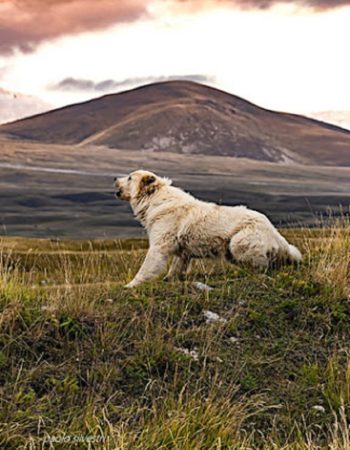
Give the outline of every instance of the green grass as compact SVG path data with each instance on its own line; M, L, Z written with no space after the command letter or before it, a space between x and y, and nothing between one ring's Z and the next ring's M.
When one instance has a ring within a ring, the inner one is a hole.
M145 253L146 241L60 241L1 239L0 247L0 449L79 448L147 450L168 449L194 450L253 449L349 449L350 397L350 230L339 223L332 228L315 230L284 230L289 239L301 247L305 255L303 265L264 273L258 273L220 262L198 261L186 281L167 283L158 280L131 291L121 288L138 269ZM203 313L206 309L217 313L226 321L207 324ZM215 288L208 293L195 291L192 281L203 281Z

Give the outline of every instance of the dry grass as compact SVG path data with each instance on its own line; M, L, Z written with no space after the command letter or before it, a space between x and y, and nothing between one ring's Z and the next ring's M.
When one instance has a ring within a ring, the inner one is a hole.
M0 447L13 449L62 448L82 448L134 450L261 449L349 449L350 381L349 228L342 223L335 223L333 227L315 230L284 230L290 240L304 248L305 260L301 266L260 274L219 262L197 262L185 283L154 282L133 291L125 291L122 286L138 268L143 257L145 245L143 241L58 242L3 239L1 243L0 274ZM191 285L192 280L205 281L215 288L209 293L196 292ZM225 321L207 324L203 314L206 309L218 313Z

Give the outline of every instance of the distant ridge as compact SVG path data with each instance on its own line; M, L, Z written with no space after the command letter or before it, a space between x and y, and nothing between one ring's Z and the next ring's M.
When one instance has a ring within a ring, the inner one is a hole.
M324 165L350 166L350 132L337 126L296 115L271 111L257 106L241 98L202 84L188 81L169 81L144 86L125 92L108 95L82 103L75 104L0 126L0 134L11 138L55 144L83 145L88 144L133 150L164 151L180 153L241 157L257 160L291 164L296 163Z

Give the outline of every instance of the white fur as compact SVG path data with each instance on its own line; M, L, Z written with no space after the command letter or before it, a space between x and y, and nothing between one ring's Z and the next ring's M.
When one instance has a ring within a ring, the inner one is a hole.
M298 249L288 243L272 224L265 215L242 206L229 207L201 201L178 188L171 186L171 181L157 176L151 172L137 171L116 181L116 186L120 191L120 198L129 201L136 217L140 220L148 232L149 240L149 249L144 262L139 271L127 287L133 287L153 278L165 270L169 257L174 256L167 278L172 279L186 272L191 258L214 257L225 257L235 263L247 264L257 268L266 268L272 263L300 262L302 257ZM145 184L149 191L140 195Z

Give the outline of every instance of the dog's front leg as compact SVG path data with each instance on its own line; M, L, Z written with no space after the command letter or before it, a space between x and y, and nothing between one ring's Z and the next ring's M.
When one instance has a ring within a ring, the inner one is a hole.
M190 259L186 257L182 256L174 256L172 263L166 276L163 281L168 281L180 278L185 275L188 269L190 263Z
M169 256L169 252L166 248L155 246L151 246L148 251L145 259L140 269L132 281L124 287L132 288L152 279L158 275L165 270L167 262Z

